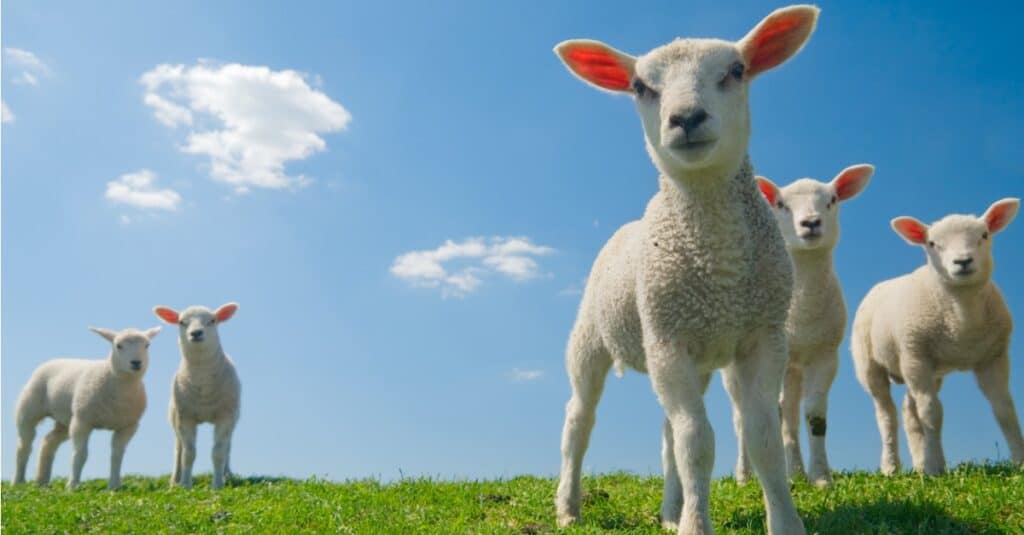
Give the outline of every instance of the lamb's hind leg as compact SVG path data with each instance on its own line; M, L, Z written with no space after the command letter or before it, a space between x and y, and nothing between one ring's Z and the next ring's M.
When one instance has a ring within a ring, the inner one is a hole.
M37 469L36 482L38 486L45 486L49 484L51 477L55 453L59 446L68 439L69 434L69 430L68 426L59 422L55 422L54 428L45 436L41 444Z
M723 369L723 381L734 403L743 412L744 432L747 438L747 451L763 489L767 515L768 533L772 535L804 534L805 530L792 499L787 478L777 402L787 357L785 333L781 327L767 330L759 335L750 353L738 355L730 365Z
M889 376L886 370L871 360L862 364L858 364L857 373L858 379L871 396L874 404L877 424L879 430L882 446L880 469L884 475L894 475L900 471L900 462L898 450L898 437L897 430L898 422L896 408L891 393L891 386Z
M975 370L976 379L980 389L989 401L994 415L1003 433L1009 447L1011 459L1016 465L1024 464L1024 440L1009 388L1009 375L1010 371L1008 355L1005 355L988 364Z
M805 478L805 472L800 445L800 409L804 383L803 370L799 367L792 364L786 367L782 390L779 400L782 434L787 466L787 475L791 478Z
M19 439L16 456L16 471L14 479L14 484L24 483L26 469L32 445L34 440L39 419L27 418L20 414L17 416Z
M596 336L582 336L580 332L574 330L567 353L567 369L572 389L572 396L567 405L561 445L562 462L555 503L558 524L563 527L579 521L581 504L581 466L595 420L596 409L602 393L605 380L612 363L609 353L602 347Z

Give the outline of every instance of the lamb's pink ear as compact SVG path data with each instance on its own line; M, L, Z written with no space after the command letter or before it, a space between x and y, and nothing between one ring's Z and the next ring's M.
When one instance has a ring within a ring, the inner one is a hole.
M859 194L867 185L873 175L875 170L874 166L867 164L859 164L848 167L842 171L832 180L831 184L834 189L839 200L844 201L849 199Z
M215 315L217 322L224 322L230 319L234 315L237 310L239 305L236 303L232 302L221 306L216 310Z
M1005 198L992 204L982 217L986 223L990 232L994 234L1005 228L1015 217L1019 208L1020 200L1016 198Z
M756 176L755 179L762 194L767 201L769 205L775 207L781 196L780 190L772 181L765 177L761 176Z
M891 221L891 225L894 230L909 243L913 245L918 245L926 243L928 226L913 217L905 216L895 218Z
M179 321L179 313L169 307L161 306L156 306L153 310L157 317L169 324L177 324Z
M814 31L820 9L811 5L795 5L778 9L766 17L738 43L739 50L747 63L747 76L752 77L781 64L798 52Z
M597 41L582 39L564 41L556 46L554 51L572 73L583 80L601 89L610 91L631 93L635 62L635 58Z

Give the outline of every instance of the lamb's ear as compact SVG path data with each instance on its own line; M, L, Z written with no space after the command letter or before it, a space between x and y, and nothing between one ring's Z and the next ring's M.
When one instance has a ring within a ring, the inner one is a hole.
M179 313L169 307L161 306L156 306L153 310L157 317L169 324L177 324L179 321Z
M779 189L772 181L765 177L761 176L756 176L755 179L760 190L760 191L770 206L775 207L781 198L781 193Z
M987 224L989 231L993 234L1000 231L1006 227L1015 217L1019 208L1020 200L1016 198L1004 198L992 204L981 218Z
M145 337L149 340L151 340L160 332L162 328L160 326L156 326L147 330L143 333Z
M94 327L88 327L89 330L98 334L109 342L113 342L117 334L116 332L109 329Z
M223 305L216 310L215 315L217 322L224 322L230 319L234 315L237 310L239 305L236 303L232 302Z
M913 245L919 245L924 244L927 240L927 236L928 226L913 217L905 216L895 218L891 222L891 226L904 240Z
M854 197L860 193L867 185L873 175L875 170L874 166L867 164L859 164L848 167L842 171L832 180L831 184L839 200L844 201Z
M572 73L589 84L604 90L616 92L632 93L632 82L636 58L597 41L584 39L562 41L554 49L555 53Z
M814 31L820 9L811 5L794 5L775 10L764 19L742 39L737 44L741 54L747 63L746 74L751 78L784 62L798 52Z

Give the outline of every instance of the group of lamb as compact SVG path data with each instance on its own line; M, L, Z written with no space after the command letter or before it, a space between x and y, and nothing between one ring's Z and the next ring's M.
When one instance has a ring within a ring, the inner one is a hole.
M626 366L648 374L666 415L663 432L664 491L660 517L664 526L681 534L710 534L709 492L715 442L702 399L713 370L720 369L734 408L734 422L739 441L738 481L749 479L752 467L763 487L769 534L805 534L786 477L805 474L799 446L800 403L809 429L810 463L806 476L823 487L832 483L825 450L827 397L839 363L838 350L846 327L846 309L831 257L839 235L838 206L863 190L874 172L872 165L851 165L827 184L804 178L782 188L754 174L747 152L750 130L749 81L793 56L813 33L820 9L799 5L775 10L738 42L709 39L678 39L636 58L594 40L565 40L554 51L573 74L601 90L630 95L637 106L649 155L659 171L659 188L641 219L622 226L601 250L592 268L568 344L566 361L572 390L562 434L562 462L555 502L560 526L580 521L580 471L606 377L613 365L619 373ZM943 412L937 396L944 375L955 370L973 370L1009 445L1013 462L1024 463L1024 442L1010 395L1008 348L1012 321L998 288L991 282L993 237L1011 222L1020 204L1016 198L995 202L982 216L950 215L929 226L907 216L892 220L892 228L909 243L923 246L929 262L912 273L878 284L867 294L854 319L851 345L858 378L874 400L883 446L881 469L888 475L899 470L895 409L889 383L905 383L904 422L915 469L926 474L941 474L945 466L940 439Z
M46 362L36 369L21 393L15 410L19 436L14 483L24 483L27 463L38 423L48 416L55 421L54 428L43 438L39 453L36 481L41 486L49 483L55 451L70 436L73 448L71 473L67 485L68 490L78 487L88 450L88 440L92 429L112 429L109 489L119 488L121 465L126 445L134 435L146 406L146 394L142 379L148 366L148 347L161 328L155 327L147 330L127 329L118 332L101 328L89 328L111 343L110 355L104 360L57 359ZM238 309L238 304L228 303L213 311L201 306L192 306L180 312L160 305L153 310L162 321L179 326L179 342L182 358L172 382L169 417L176 436L172 485L191 488L197 424L211 422L214 426L213 466L213 488L221 488L228 474L231 436L239 416L240 384L233 362L225 353L219 340L218 324L228 321Z

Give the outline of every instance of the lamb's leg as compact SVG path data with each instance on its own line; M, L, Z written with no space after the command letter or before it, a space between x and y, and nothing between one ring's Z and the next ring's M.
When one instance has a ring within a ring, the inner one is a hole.
M192 488L193 483L192 476L192 471L196 454L196 433L197 423L190 420L179 419L176 423L175 431L177 439L181 446L179 483L181 487L188 489Z
M746 451L745 440L743 433L743 427L742 414L738 407L733 406L732 413L734 431L737 438L737 460L734 470L734 474L737 484L744 485L749 481L752 475L749 459Z
M817 487L825 487L833 485L825 445L827 421L828 395L838 369L838 350L807 363L805 367L804 390L803 394L805 417L808 425L809 453L809 468L808 477Z
M212 488L219 489L223 487L226 475L227 463L229 453L232 434L235 426L235 421L233 418L229 420L221 421L215 423L214 437L214 445L212 450L213 474Z
M572 396L567 405L561 444L562 461L556 497L556 508L558 525L563 527L578 522L580 518L581 496L581 466L595 420L596 409L602 393L606 377L612 362L607 350L598 346L599 342L595 336L582 336L575 330L570 339L570 345L567 352L567 369L572 389Z
M175 438L173 471L171 475L170 486L173 487L181 484L181 480L183 447L180 438L177 438L177 432Z
M685 535L711 534L713 530L710 518L709 497L711 472L714 460L714 436L703 402L703 391L709 374L699 372L694 359L680 342L654 340L646 346L648 367L653 388L661 404L664 408L672 430L675 462L683 494L683 503L678 521L678 534Z
M120 488L121 484L121 467L124 453L126 446L137 430L138 424L133 425L113 432L111 442L111 454L110 477L108 483L108 488L114 490Z
M914 461L915 469L927 475L938 475L944 473L946 466L941 441L941 431L943 416L943 410L938 397L938 387L941 383L935 378L931 370L926 370L921 367L916 367L912 370L902 370L907 381L909 401L909 407L913 409L921 425L922 436L922 459ZM917 362L917 359L906 358L903 363ZM906 425L908 432L908 440L910 440L910 425Z
M892 398L889 377L885 369L872 361L865 365L863 370L858 369L858 377L873 399L877 423L882 444L880 467L881 472L886 475L894 475L900 471L900 462L898 448L898 436L897 431L898 421L896 408Z
M747 439L747 451L763 489L767 515L768 531L770 535L804 534L805 530L792 499L786 474L785 461L777 402L785 369L787 354L785 333L781 327L771 329L761 334L753 350L747 355L737 355L735 360L723 370L723 381L734 403L743 412L744 430Z
M916 405L909 391L905 394L902 406L902 411L904 428L907 438L913 469L919 472L924 472L924 430L918 414Z
M38 420L32 421L32 419L24 418L18 414L18 427L19 439L16 456L16 470L14 482L16 484L24 483L27 464L29 458L32 445L35 437Z
M37 486L47 486L50 481L55 453L59 446L68 438L69 434L68 426L59 422L55 422L54 428L43 438L40 448L36 479Z
M82 469L87 458L88 454L88 441L92 428L77 418L73 418L69 427L69 432L73 447L72 460L72 468L70 477L67 483L67 490L73 490L79 486Z
M803 370L796 365L791 364L786 367L784 377L782 391L779 401L781 413L781 420L782 438L786 456L787 474L790 478L806 478L800 445L800 408L803 391Z
M1009 388L1009 359L1007 354L975 370L975 376L979 387L991 404L992 410L1010 449L1011 460L1016 464L1024 464L1024 440Z
M662 506L660 515L662 526L666 529L677 531L684 501L682 485L679 475L679 465L676 460L674 433L670 420L666 417L663 428L663 446L662 453L664 484ZM706 391L710 378L710 374L706 374L702 388L702 393Z

